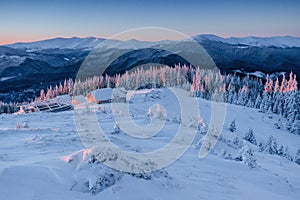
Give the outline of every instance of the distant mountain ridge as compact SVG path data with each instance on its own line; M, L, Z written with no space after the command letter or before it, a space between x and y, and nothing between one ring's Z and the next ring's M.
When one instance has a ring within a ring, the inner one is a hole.
M241 37L232 37L226 38L220 37L216 35L210 34L200 34L190 38L192 38L200 43L206 40L220 42L235 45L243 45L257 47L277 47L281 48L300 47L300 37L286 36L257 37L253 36ZM65 38L59 37L50 39L37 41L33 42L21 42L9 44L3 46L10 47L16 49L36 50L51 49L75 49L94 48L106 39L102 38L91 37L87 37L83 38L77 37ZM133 39L125 41L115 40L109 40L111 45L117 44L121 42L126 44L128 48L138 48L146 46L147 47L161 43L166 41L151 42L147 41L142 41ZM126 46L122 47L126 49Z
M230 44L239 45L243 45L261 47L272 47L270 46L283 48L294 47L300 47L300 37L286 36L281 36L261 37L256 37L252 36L244 37L234 37L224 38L211 34L203 34L195 36L193 38L198 41L209 40L221 42Z
M122 73L135 67L150 63L154 65L159 64L173 66L178 63L191 65L189 62L180 56L180 51L187 51L191 56L200 54L194 50L190 49L186 40L182 41L177 41L167 40L155 42L141 41L133 39L125 41L115 40L106 40L102 38L91 37L85 38L74 37L70 38L56 38L34 42L9 44L0 47L0 101L26 101L30 98L34 97L41 89L45 89L50 85L54 85L69 78L75 78L82 63L94 48L100 44L104 50L99 52L96 56L98 65L92 64L93 67L100 67L105 68L105 73L112 75L118 73ZM221 71L228 73L237 73L243 75L250 75L265 78L267 73L272 75L271 77L275 78L291 71L297 74L298 82L300 82L300 38L288 36L268 37L221 38L215 35L207 34L201 34L193 37L207 52ZM111 58L116 58L108 67L105 62ZM24 91L28 90L33 92L30 94L23 95ZM97 72L101 73L99 69L91 69L90 72ZM164 51L164 49L175 49L175 52ZM18 92L14 95L12 91ZM87 73L88 76L93 75Z
M90 37L83 38L77 37L67 38L57 37L59 38L54 38L50 39L37 41L33 42L20 42L12 44L4 45L15 49L38 50L47 49L70 49L87 48L91 48L96 46L105 39L100 38Z

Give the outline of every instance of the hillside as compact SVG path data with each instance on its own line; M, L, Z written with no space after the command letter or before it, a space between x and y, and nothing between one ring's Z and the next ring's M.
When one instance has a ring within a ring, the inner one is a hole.
M140 153L154 151L169 143L175 135L179 126L180 109L194 110L196 106L179 107L180 99L176 99L170 89L140 90L132 94L129 106L131 119L148 132L152 130L144 127L150 123L147 113L152 106L153 120L164 121L163 128L150 138L144 139L134 137L123 132L127 127L119 129L112 119L122 118L122 114L118 108L118 104L105 104L99 105L91 104L88 109L85 105L78 105L77 110L58 113L37 113L22 115L1 115L0 128L0 199L4 197L11 199L137 199L279 199L287 200L298 199L300 192L300 166L294 162L299 146L299 135L292 134L284 128L278 129L274 125L278 116L262 113L255 109L226 104L226 116L222 131L216 145L204 159L198 159L199 151L204 144L202 140L210 123L212 105L210 101L198 99L200 114L203 119L199 130L189 126L185 128L197 131L193 142L182 156L169 166L151 173L130 173L120 172L105 165L95 160L93 149L87 149L82 143L74 123L76 112L80 111L84 115L91 116L95 114L106 135L110 141L125 151ZM256 145L243 138L249 129L253 129ZM161 118L155 112L158 102L165 117ZM192 99L188 92L178 89L185 98ZM235 119L235 131L231 132L229 127ZM125 158L116 156L112 162L117 162ZM89 123L87 117L80 122L84 125ZM274 148L275 140L277 144L276 152L270 151ZM273 135L272 144L267 143ZM280 150L281 145L289 150ZM15 128L18 122L20 127Z

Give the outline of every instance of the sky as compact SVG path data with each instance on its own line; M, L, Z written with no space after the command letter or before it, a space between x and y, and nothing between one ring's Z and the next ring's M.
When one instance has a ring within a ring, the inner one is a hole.
M276 36L281 35L300 36L300 0L254 0L250 1L236 0L211 0L207 1L201 0L122 0L50 0L0 0L0 44L34 41L57 37L87 37L91 36L104 38L108 38L123 31L144 27L159 27L176 30L189 36L193 36L199 34L215 34L222 37L265 36ZM168 35L167 31L158 31L154 34L145 34L144 36L140 34L138 39L147 40L153 40L168 39ZM132 39L130 38L119 38L122 39Z

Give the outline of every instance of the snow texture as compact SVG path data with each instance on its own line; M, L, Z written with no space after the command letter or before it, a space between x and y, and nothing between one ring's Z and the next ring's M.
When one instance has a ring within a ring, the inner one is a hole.
M221 135L216 145L209 155L202 159L198 157L199 150L204 134L205 124L209 124L211 116L211 102L202 99L198 99L201 117L201 127L195 127L198 132L193 143L182 157L164 169L148 173L132 174L118 171L108 167L93 155L93 149L87 149L82 143L77 133L72 110L58 113L35 113L19 115L7 114L0 115L0 200L65 199L63 200L96 199L187 199L193 200L204 199L258 199L295 200L300 198L300 165L278 153L274 152L274 140L278 146L287 146L289 155L299 163L299 135L293 134L284 129L277 129L274 125L276 117L271 118L255 109L234 105L227 104L226 120ZM141 91L135 93L131 96L130 111L133 121L141 126L147 127L149 108L154 112L157 103L166 112L165 126L153 137L144 139L131 137L121 131L115 134L116 126L112 113L117 111L111 110L111 104L100 105L90 104L89 112L96 115L109 140L119 147L124 150L138 153L154 151L162 147L172 140L180 122L180 110L171 91L167 89L156 89L145 92ZM244 139L245 134L252 129L258 145L249 142ZM236 129L233 133L228 128L234 119L236 124Z

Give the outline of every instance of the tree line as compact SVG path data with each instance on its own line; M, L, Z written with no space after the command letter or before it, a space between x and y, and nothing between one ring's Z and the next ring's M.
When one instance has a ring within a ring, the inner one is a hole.
M53 87L49 86L46 90L40 90L40 95L34 101L45 100L61 95L67 94L71 96L82 95L86 96L90 92L97 89L111 87L123 87L128 90L144 88L169 87L180 87L190 91L191 96L199 97L210 100L218 100L233 104L250 107L258 109L263 113L267 113L269 117L273 117L273 113L278 115L278 119L275 125L278 128L286 128L292 132L300 134L300 93L297 86L296 75L291 72L288 78L284 76L280 82L278 78L273 81L268 75L264 84L261 78L248 76L242 77L232 74L222 74L216 70L201 69L200 67L193 67L185 65L175 65L175 67L164 66L162 67L151 67L147 69L137 68L130 72L126 71L124 74L117 74L113 76L108 75L91 77L84 80L75 80L69 79ZM8 104L0 103L0 113L11 113L16 111L17 105L12 103Z

